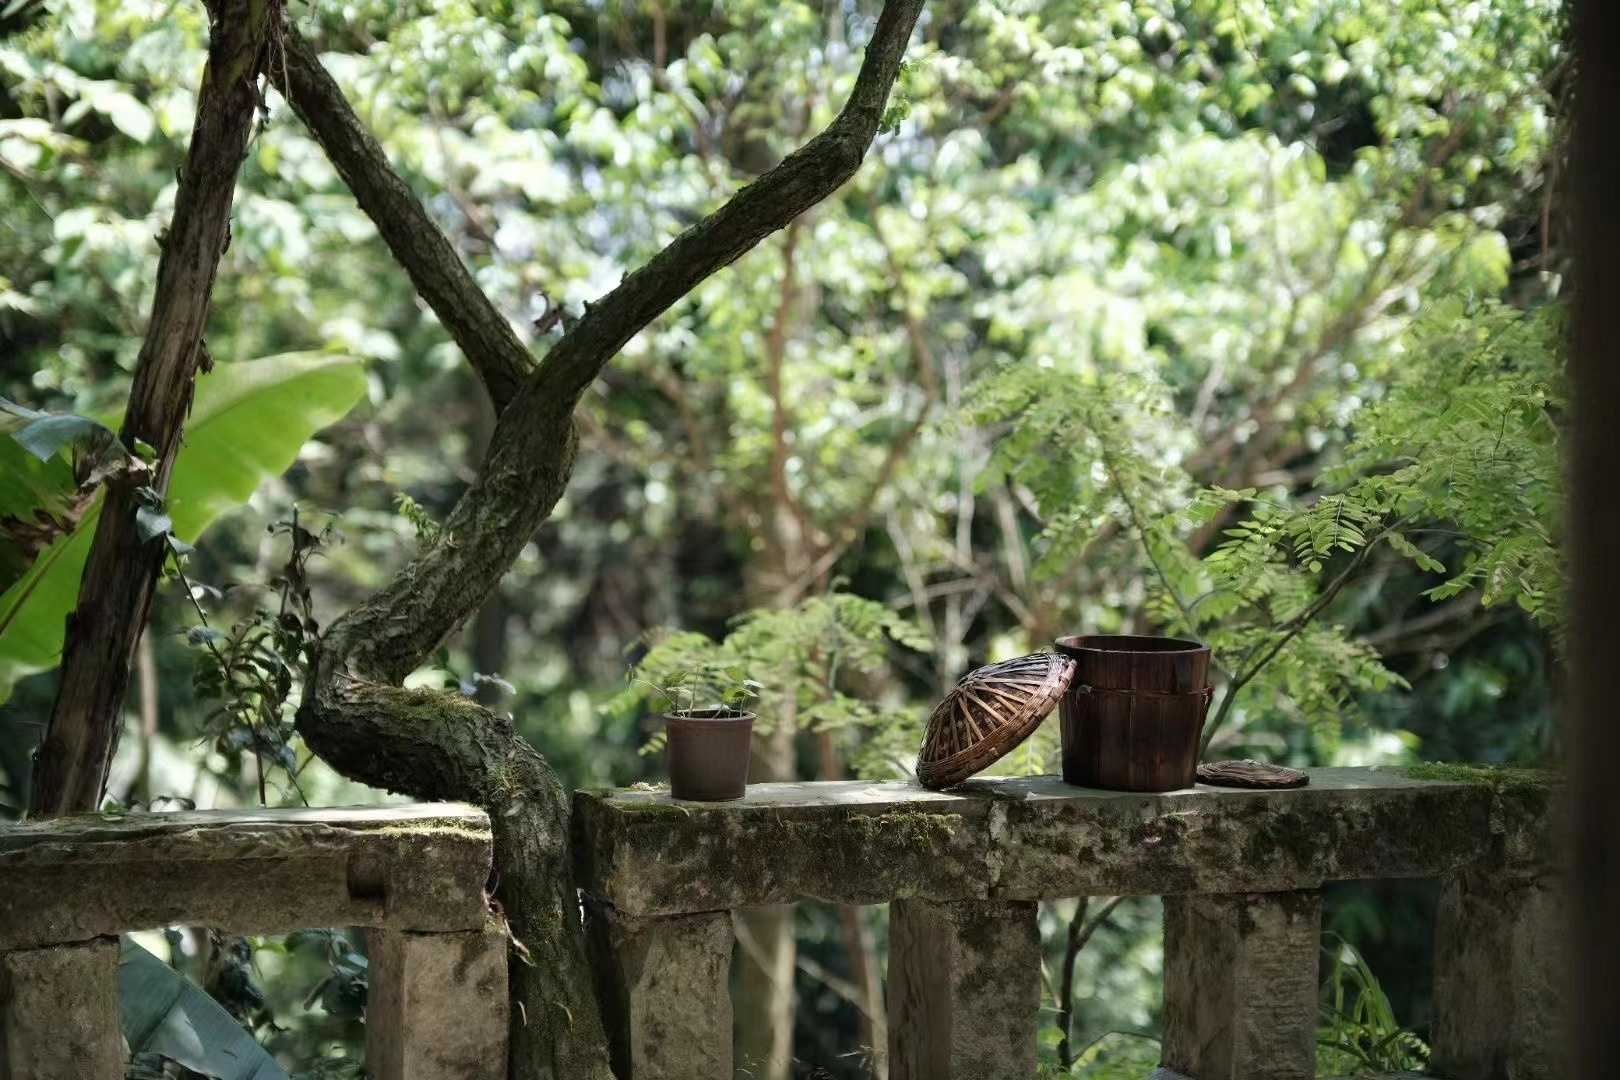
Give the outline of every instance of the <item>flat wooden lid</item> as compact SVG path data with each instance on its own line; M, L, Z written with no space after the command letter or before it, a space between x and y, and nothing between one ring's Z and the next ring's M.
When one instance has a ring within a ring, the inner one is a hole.
M1197 772L1199 782L1215 786L1263 789L1278 789L1304 786L1309 783L1309 776L1300 770L1251 760L1226 760L1199 765Z
M1072 679L1077 665L1073 659L1049 653L1038 653L982 667L965 676L932 713L920 752L917 774L922 785L935 790L957 785L1011 752L1034 731L1056 706Z

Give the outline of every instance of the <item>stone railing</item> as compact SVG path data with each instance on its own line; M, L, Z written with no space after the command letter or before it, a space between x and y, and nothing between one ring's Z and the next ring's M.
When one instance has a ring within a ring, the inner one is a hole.
M931 793L909 783L759 784L734 804L679 803L652 791L582 793L576 797L576 853L616 1071L622 1080L730 1080L732 1015L728 991L735 907L810 899L857 905L891 903L888 987L890 1077L894 1080L1029 1080L1034 1076L1039 990L1038 900L1096 895L1155 894L1165 896L1164 1074L1215 1080L1295 1080L1314 1076L1321 886L1349 879L1437 878L1443 881L1435 956L1433 1066L1456 1080L1563 1080L1564 1054L1560 929L1547 820L1550 791L1539 785L1412 780L1399 770L1325 769L1303 790L1260 792L1205 788L1148 796L1077 789L1050 778L976 780L951 793Z
M370 989L366 1028L368 1076L376 1080L498 1080L505 1077L508 1018L506 934L491 922L484 894L492 857L491 827L481 810L435 804L354 809L91 815L0 829L0 1080L116 1080L124 1074L117 1006L118 933L195 924L243 933L267 934L314 927L355 926L367 929Z
M808 899L850 904L890 903L889 1052L893 1080L1030 1080L1040 992L1037 901L1089 895L1159 894L1165 899L1164 1075L1210 1080L1293 1080L1313 1076L1321 886L1337 880L1430 877L1444 881L1436 941L1434 1067L1454 1080L1563 1079L1562 936L1549 825L1550 789L1534 784L1419 781L1392 770L1316 770L1308 788L1280 793L1198 789L1152 796L1075 789L1050 778L977 780L952 793L930 793L908 783L759 784L735 804L680 804L657 792L581 793L576 799L576 854L611 1047L620 1080L731 1080L731 908ZM391 806L372 809L93 815L0 829L0 1080L112 1080L123 1072L116 995L119 933L184 924L257 934L329 926L363 926L369 937L368 1075L377 1080L497 1080L505 1075L507 937L491 920L484 893L492 856L489 823L480 811L454 806Z

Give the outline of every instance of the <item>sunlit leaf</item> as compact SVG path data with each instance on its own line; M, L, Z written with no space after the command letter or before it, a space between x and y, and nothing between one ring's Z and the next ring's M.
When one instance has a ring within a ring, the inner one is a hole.
M222 514L245 501L264 479L282 474L311 435L346 414L365 390L363 363L353 357L291 354L256 361L217 365L212 373L198 377L195 399L175 468L164 513L175 535L189 543ZM76 602L79 580L101 506L98 498L70 532L50 544L22 577L0 596L0 702L5 701L18 677L55 665L62 646L64 618Z

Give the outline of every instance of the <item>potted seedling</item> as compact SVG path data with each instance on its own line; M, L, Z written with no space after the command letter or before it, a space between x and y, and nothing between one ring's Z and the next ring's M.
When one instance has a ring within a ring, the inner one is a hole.
M762 684L741 674L737 669L717 664L703 664L690 668L662 673L653 679L634 674L631 681L646 690L654 705L662 711L665 724L671 792L676 799L699 801L720 801L741 798L745 793L755 712L749 711L748 703L758 697Z

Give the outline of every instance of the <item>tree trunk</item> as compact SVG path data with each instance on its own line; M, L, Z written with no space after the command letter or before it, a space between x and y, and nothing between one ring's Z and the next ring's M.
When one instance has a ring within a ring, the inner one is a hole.
M457 693L409 691L357 680L337 679L333 688L304 703L298 723L312 749L346 776L423 799L465 801L485 807L494 828L494 900L510 926L516 954L508 969L514 1009L510 1037L510 1075L521 1080L607 1080L611 1078L591 973L586 959L577 893L573 885L568 796L547 764L507 721Z
M167 489L199 364L208 364L202 338L218 263L229 240L229 221L236 179L260 100L258 82L273 5L257 0L215 0L210 5L210 47L187 159L178 187L172 225L163 239L150 324L137 364L120 438L132 453L143 443L155 451L147 486L161 498ZM136 517L143 505L139 482L125 478L110 483L82 577L76 610L69 615L56 701L35 764L30 805L31 816L54 816L98 809L115 745L134 649L145 625L168 543L162 536L144 537Z

